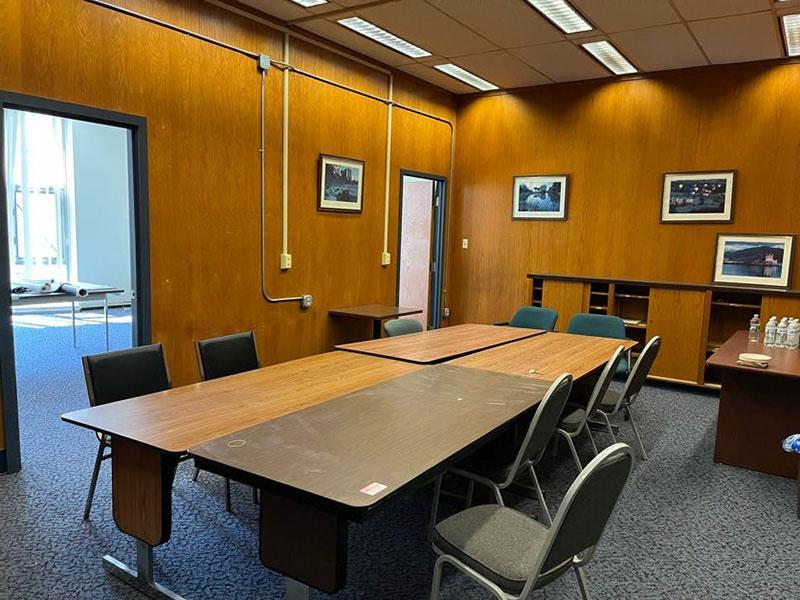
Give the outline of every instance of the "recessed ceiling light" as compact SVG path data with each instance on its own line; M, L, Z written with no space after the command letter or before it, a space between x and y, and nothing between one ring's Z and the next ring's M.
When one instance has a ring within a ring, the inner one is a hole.
M339 20L339 24L351 30L383 45L412 58L421 58L431 56L431 53L363 19L356 17L352 17Z
M617 75L631 74L638 72L635 66L628 61L611 43L605 40L581 44L581 46L612 72Z
M445 64L434 65L434 68L471 86L483 91L498 90L497 86L454 64L449 63Z
M566 34L570 34L589 31L593 29L592 25L585 20L566 0L527 0L529 4L540 12Z
M328 0L291 0L295 3L307 8L316 6L328 3Z
M790 56L800 56L800 14L792 14L782 16L782 20L787 54Z

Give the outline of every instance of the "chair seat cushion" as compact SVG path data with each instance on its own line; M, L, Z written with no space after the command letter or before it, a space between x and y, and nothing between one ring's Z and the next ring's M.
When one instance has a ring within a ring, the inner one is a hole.
M614 411L615 408L620 396L620 393L612 390L609 390L604 397L597 403L596 407L600 410L607 414Z
M571 434L578 430L585 420L586 416L586 412L585 408L578 405L568 403L565 408L558 426L558 428Z
M507 592L517 594L521 592L528 577L532 574L537 559L547 539L548 529L536 521L514 510L499 505L479 505L445 519L434 528L433 545L443 553L454 557L493 582Z
M519 450L519 446L515 444L512 439L502 438L488 444L457 464L455 468L475 474L490 480L498 484L505 482L511 471L514 461Z

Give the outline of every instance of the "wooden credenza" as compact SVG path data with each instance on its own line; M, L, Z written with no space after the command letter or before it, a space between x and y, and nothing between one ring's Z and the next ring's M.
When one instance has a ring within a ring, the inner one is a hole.
M628 337L643 343L654 335L662 336L663 342L659 356L651 372L653 378L719 389L721 371L705 361L738 330L746 329L754 313L760 313L763 324L770 315L800 317L800 290L781 290L758 288L743 288L669 282L630 280L551 274L528 274L532 284L532 304L555 309L560 314L556 330L564 332L572 315L581 312L616 315L625 319Z

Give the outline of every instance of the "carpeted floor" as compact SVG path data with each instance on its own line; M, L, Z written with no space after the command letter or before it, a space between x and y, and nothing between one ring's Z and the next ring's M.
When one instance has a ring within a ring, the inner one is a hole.
M648 387L637 407L651 460L638 463L592 564L586 569L594 599L791 598L800 586L796 565L800 552L793 481L712 463L717 398L676 388ZM96 447L93 434L61 422L58 415L87 405L79 356L104 350L101 315L78 327L78 348L73 350L68 315L20 316L15 324L23 472L0 478L0 599L142 598L102 570L100 557L106 553L131 563L135 555L132 541L115 529L111 516L109 464L103 466L91 523L82 523L81 513ZM282 579L263 568L257 558L257 508L251 502L249 489L233 483L234 515L223 511L222 479L205 473L196 484L190 481L190 465L184 463L176 476L173 533L170 542L156 549L156 575L159 581L187 598L253 599L282 598ZM384 600L427 599L434 556L425 538L432 493L425 489L394 504L367 523L351 527L348 585L335 599ZM551 508L555 507L576 473L566 450L562 456L547 459L538 470ZM446 571L443 598L465 600L490 598L486 593L453 571ZM570 574L531 597L553 599L579 597L574 579ZM112 348L124 347L130 340L129 314L115 309L112 326ZM517 509L538 514L535 501L508 497ZM459 509L457 501L443 500L443 515ZM590 456L588 444L578 449L585 460ZM627 426L623 426L623 439L633 441Z

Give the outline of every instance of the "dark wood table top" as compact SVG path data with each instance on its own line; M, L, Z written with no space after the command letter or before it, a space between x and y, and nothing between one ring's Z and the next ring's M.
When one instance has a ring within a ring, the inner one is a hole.
M541 401L548 386L545 382L448 365L429 367L193 447L189 451L190 455L232 472L246 481L346 513L348 517L357 520L363 518L368 510L402 490L408 491L426 482L501 431L505 425Z
M766 347L763 343L763 334L760 342L749 342L747 331L738 331L725 342L707 361L708 365L724 369L731 369L769 375L777 375L800 378L800 350L792 350L784 348ZM749 367L737 364L738 356L742 353L757 353L773 357L766 368Z
M409 308L397 306L378 304L370 304L351 307L332 309L328 311L329 315L340 316L378 320L383 320L421 313L422 309Z
M192 446L331 399L419 369L417 365L346 352L331 352L278 364L240 374L172 389L162 392L68 413L61 417L64 421L115 436L126 438L170 453L182 453Z
M626 350L636 346L636 341L567 334L551 332L547 333L452 360L448 364L485 370L547 381L552 381L565 372L570 373L576 380L592 372L606 363L618 346L622 345Z
M543 334L543 330L476 324L464 324L394 337L337 345L337 349L412 362L420 364L432 364L519 340Z

